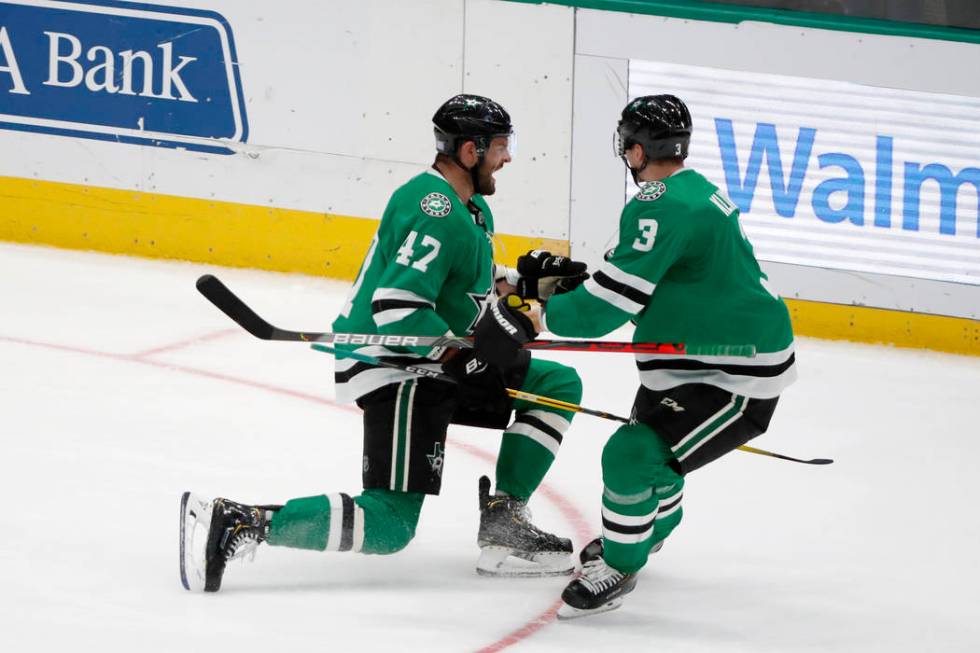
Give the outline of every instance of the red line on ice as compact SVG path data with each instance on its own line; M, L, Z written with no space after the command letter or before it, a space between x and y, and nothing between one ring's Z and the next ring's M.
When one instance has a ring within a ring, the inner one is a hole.
M143 358L162 353L169 352L218 339L223 338L234 333L239 333L240 329L222 329L211 333L179 341L166 345L146 350L133 355L134 358Z
M217 338L233 330L218 332L134 354L120 354L92 349L37 341L13 337L0 336L0 341L140 364L167 370L171 370L267 391L321 404L348 412L361 413L360 409L319 396L196 368L148 360L146 356ZM496 641L480 649L475 653L496 653L526 639L555 621L561 602L559 598L544 611L520 627ZM573 526L577 540L584 543L590 540L595 532L581 512L557 490L543 482L537 490L561 512L562 516ZM474 457L487 462L495 462L496 456L476 446L453 437L451 441L454 447Z

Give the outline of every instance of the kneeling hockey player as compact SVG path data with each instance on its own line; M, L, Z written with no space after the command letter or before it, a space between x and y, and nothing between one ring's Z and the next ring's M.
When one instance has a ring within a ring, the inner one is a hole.
M336 332L419 335L475 334L475 349L441 351L364 346L358 351L376 357L445 371L458 380L457 385L339 357L336 363L337 400L355 401L363 410L363 491L357 496L339 493L292 499L281 506L245 505L224 499L207 500L186 492L182 500L182 581L187 589L219 590L226 562L250 552L260 543L304 549L389 554L402 550L413 538L425 496L440 493L447 427L451 423L505 429L496 466L496 493L489 494L490 479L480 478L479 573L494 575L563 575L573 571L571 541L540 530L528 520L525 505L553 462L573 413L512 400L503 391L508 386L577 404L583 390L577 372L564 365L532 358L519 346L536 335L530 320L507 302L496 303L495 281L502 277L501 288L518 283L526 296L545 298L557 289L571 289L586 277L584 264L548 254L525 258L520 271L495 268L492 254L493 218L484 197L495 192L494 174L510 161L511 119L499 104L485 97L459 94L442 105L434 116L437 153L432 169L419 174L393 193L346 304L332 327Z

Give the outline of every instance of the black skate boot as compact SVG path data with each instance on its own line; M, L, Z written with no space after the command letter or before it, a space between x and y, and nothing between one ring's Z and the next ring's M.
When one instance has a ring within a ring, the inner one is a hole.
M581 574L577 579L568 584L562 594L563 605L560 607L557 615L559 619L570 619L609 611L620 607L624 596L636 587L636 574L624 574L609 566L601 556L601 539L598 547L599 553L584 562ZM595 544L595 540L581 552L584 559L587 550ZM595 554L595 548L590 553Z
M570 540L542 531L532 524L525 502L509 496L489 496L490 480L484 475L479 482L480 525L478 539L481 555L477 564L477 572L482 575L495 576L513 576L534 577L572 574L574 567L571 560L572 546Z
M222 578L227 562L235 558L254 557L256 547L267 538L268 525L274 511L282 506L250 506L219 498L209 501L185 491L181 501L181 560L180 568L182 584L188 590L215 592L220 589Z

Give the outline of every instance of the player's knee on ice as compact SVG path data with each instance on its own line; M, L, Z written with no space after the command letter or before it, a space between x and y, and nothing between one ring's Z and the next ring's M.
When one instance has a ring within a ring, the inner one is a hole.
M355 501L365 512L364 541L361 553L386 555L395 553L405 548L414 537L425 495L420 493L411 493L380 489L366 489Z

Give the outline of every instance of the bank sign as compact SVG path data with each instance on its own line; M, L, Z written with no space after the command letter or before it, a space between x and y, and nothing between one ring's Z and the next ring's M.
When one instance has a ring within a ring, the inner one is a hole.
M232 31L226 20L215 12L124 2L49 2L41 0L0 1L0 128L230 154L233 143L247 140L248 130Z
M842 82L636 61L630 63L630 96L672 92L687 101L695 123L689 163L715 182L740 209L743 226L761 260L810 266L980 285L980 98L890 89Z

